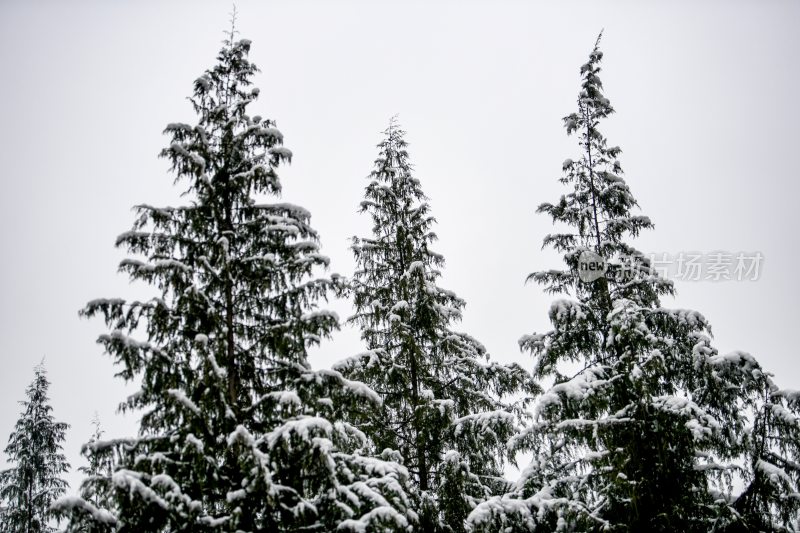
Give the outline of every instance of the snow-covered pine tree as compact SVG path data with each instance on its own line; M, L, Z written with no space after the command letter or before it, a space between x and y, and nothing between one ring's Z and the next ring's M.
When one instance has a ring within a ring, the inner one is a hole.
M191 102L198 117L195 125L172 123L165 128L172 141L161 155L170 161L178 183L184 184L185 204L177 207L138 206L135 227L119 236L116 243L133 255L119 265L132 279L152 285L159 293L150 300L97 299L86 305L83 316L103 316L110 331L98 340L121 368L119 376L142 385L120 408L143 413L138 437L91 443L89 453L111 453L114 457L113 474L87 482L112 495L109 506L101 509L85 498L62 498L58 508L71 517L71 531L254 532L405 531L415 519L403 488L408 472L390 452L382 458L366 455L367 438L347 420L381 401L372 390L333 371L313 371L307 362L307 347L318 343L339 326L335 314L318 308L335 282L318 276L329 260L319 253L318 236L304 207L267 201L282 190L275 168L292 157L273 121L247 113L260 92L249 81L258 70L248 59L250 40L235 40L233 29L219 54L217 64L196 80Z
M109 478L113 471L113 456L109 453L94 452L94 445L101 442L104 431L101 426L99 416L96 412L92 422L94 430L90 439L82 448L82 453L86 456L88 464L77 469L86 477L80 489L81 497L98 508L106 507L109 496L108 487L101 482ZM107 489L99 493L98 489Z
M67 483L61 476L69 470L69 465L62 451L68 424L55 421L48 396L49 383L43 363L35 368L35 378L26 390L27 399L21 402L23 409L12 433L5 451L12 466L0 473L0 529L7 533L36 533L57 531L50 525L55 518L50 506L66 491Z
M720 371L739 389L737 406L748 415L748 423L738 437L735 475L741 488L737 493L723 495L728 507L714 524L714 531L723 531L727 533L757 531L800 532L800 391L780 389L773 380L773 376L764 370L751 355L743 352L734 352L723 356L719 355L714 358Z
M729 530L800 532L800 390L780 390L770 376L753 365L753 375L760 386L751 398L755 415L753 425L748 427L745 472L743 476L746 483L745 488L733 502L732 507L738 513Z
M452 330L453 324L460 319L464 301L436 284L445 259L429 247L436 238L432 228L435 221L410 163L403 130L392 120L379 147L379 153L360 210L371 217L373 228L370 237L354 238L352 247L358 267L350 283L356 312L349 322L359 326L369 351L346 360L335 367L348 377L366 382L382 396L383 409L363 428L378 449L398 450L412 474L420 506L420 531L463 532L465 518L476 504L507 488L502 474L506 440L513 434L521 405L502 398L533 386L529 375L519 366L489 362L485 348L471 336Z
M772 407L777 402L797 400L754 379L752 358L719 355L710 344L710 328L702 315L693 311L664 309L659 297L674 294L672 283L657 274L650 262L627 241L653 226L649 218L632 213L637 204L622 176L618 146L609 146L598 125L614 111L599 80L601 56L599 37L587 63L581 67L582 87L578 99L578 111L564 118L567 134L578 133L581 158L564 162L561 182L569 188L556 204L544 203L537 210L550 216L560 231L544 238L544 245L563 254L565 268L533 273L530 278L550 293L568 296L551 304L549 315L554 330L521 338L520 345L534 355L534 377L554 384L534 403L534 422L512 440L512 448L533 453L533 460L509 495L485 502L470 515L469 522L472 531L720 531L742 524L741 515L753 512L766 517L761 500L737 501L732 480L739 474L742 463L750 463L754 484L764 481L780 492L780 496L754 488L785 526L795 517L796 475L790 489L788 473L765 466L762 443L779 434L766 448L784 453L769 464L796 467L796 430L781 430L775 424L776 416L789 425L796 424L795 414ZM594 258L601 258L608 270L597 279L580 275L581 263ZM759 413L751 437L747 437L748 406ZM788 447L780 443L784 436L795 443Z

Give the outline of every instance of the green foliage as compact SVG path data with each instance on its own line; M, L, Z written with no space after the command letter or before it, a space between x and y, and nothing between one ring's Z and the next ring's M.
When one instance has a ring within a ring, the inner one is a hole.
M119 236L116 243L132 255L120 263L120 271L157 289L157 295L147 302L103 298L88 303L82 315L103 317L110 331L97 340L120 366L119 376L142 383L140 390L122 403L121 410L141 412L140 434L136 438L107 441L94 440L86 448L90 461L113 461L113 472L92 474L84 483L84 498L61 500L60 511L71 516L70 531L262 531L403 531L415 520L403 489L408 474L393 455L371 456L365 436L350 422L380 404L377 395L362 384L345 379L338 372L311 370L306 351L339 327L336 315L318 307L336 282L318 275L329 263L319 252L318 235L310 224L310 214L300 206L263 201L281 192L276 167L292 158L274 121L247 114L260 92L249 81L258 69L247 60L251 42L229 38L219 55L217 64L195 81L191 103L198 117L196 125L172 123L164 131L172 139L161 155L169 160L188 203L177 207L138 206L133 229ZM91 501L99 493L104 501Z
M422 531L463 531L464 519L475 505L506 488L502 470L506 440L513 434L522 406L502 398L533 386L527 373L517 365L507 366L489 362L485 348L469 335L453 331L451 325L459 319L465 303L453 293L436 285L445 259L429 248L437 237L432 230L435 220L409 161L403 131L392 121L386 132L360 210L372 217L372 235L352 241L357 267L351 285L356 311L350 322L359 326L370 351L345 361L336 367L349 377L364 381L381 395L384 407L363 427L378 449L398 449L411 473L418 492Z
M638 205L623 176L619 147L609 145L599 125L615 111L602 91L599 39L583 67L576 111L563 118L567 134L576 136L581 155L563 162L560 180L567 191L555 202L538 206L558 228L543 243L563 256L562 267L533 273L527 278L559 298L550 306L551 331L523 336L519 345L534 356L532 375L517 365L494 364L479 341L455 329L466 303L438 285L445 259L433 250L435 219L410 162L404 132L393 120L385 133L360 209L373 222L370 236L352 239L357 271L349 281L323 275L328 266L307 209L275 200L282 190L276 169L293 158L274 122L248 112L260 93L250 82L259 69L249 61L250 41L234 39L233 28L214 65L195 81L190 101L198 121L166 125L169 144L163 151L186 202L177 206L137 205L134 225L115 242L129 254L118 270L154 290L150 300L98 299L88 303L80 315L102 318L108 330L97 339L119 368L118 376L141 386L119 406L142 417L135 437L103 440L100 425L82 451L88 460L79 496L62 497L68 466L60 448L67 425L53 421L44 370L39 366L6 451L14 467L0 473L0 521L4 532L45 532L54 518L68 517L67 532L422 532L426 533L595 531L614 532L800 531L800 392L780 389L753 357L740 351L721 356L712 345L709 323L696 311L663 308L660 298L674 295L674 288L631 243L652 221L636 212ZM356 311L348 321L359 328L369 351L343 361L332 370L312 370L306 352L340 327L337 315L321 307L331 292L350 292ZM581 258L590 253L605 261L605 275L591 281L580 278ZM533 457L516 484L503 478L504 465L524 451Z
M638 205L622 176L619 147L609 145L599 129L600 122L615 111L603 93L599 76L602 57L598 43L580 70L582 82L577 111L563 118L568 135L577 134L581 153L577 160L565 160L560 180L569 190L555 203L543 203L537 211L549 215L560 230L544 238L544 245L562 253L565 268L537 272L528 277L550 293L565 295L550 308L551 332L524 336L519 344L534 355L534 377L554 384L536 400L533 423L512 440L514 450L532 452L534 460L510 494L487 502L471 513L470 524L475 531L717 531L740 527L747 531L788 529L797 517L797 411L791 411L753 359L745 354L719 355L711 345L709 323L697 312L662 308L659 297L674 294L673 287L629 241L653 225L647 217L632 213ZM579 272L582 253L597 253L608 267L605 275L593 281L582 281ZM737 497L733 481L744 478L750 485ZM781 404L779 417L786 427L776 426L774 402ZM779 471L764 465L766 454ZM755 427L749 428L749 414L755 414Z
M49 384L44 366L40 365L35 368L35 378L26 391L27 399L21 402L23 409L12 433L5 451L12 466L0 473L0 530L9 533L41 533L57 531L50 525L55 517L50 507L66 490L67 482L60 477L70 469L62 450L62 446L69 424L54 421L48 395Z

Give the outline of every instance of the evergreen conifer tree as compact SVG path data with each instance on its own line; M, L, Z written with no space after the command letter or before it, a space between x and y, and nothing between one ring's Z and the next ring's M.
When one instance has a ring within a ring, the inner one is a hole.
M738 387L737 407L748 415L744 430L736 436L738 446L732 447L739 455L734 458L737 467L733 473L742 489L736 493L719 495L727 504L725 511L713 524L716 531L732 532L757 531L800 532L800 391L780 389L774 381L772 375L763 369L751 355L743 352L734 352L723 356L716 356L715 360L726 365L721 371Z
M420 531L463 531L465 518L476 504L506 489L502 471L506 441L513 434L520 406L502 398L532 385L528 375L520 366L489 363L485 348L471 336L453 330L453 324L460 319L464 300L437 285L444 259L430 248L437 235L431 230L435 222L418 180L413 175L403 131L393 120L385 134L360 210L372 217L372 235L352 241L357 268L351 283L356 313L349 321L359 326L369 351L345 361L336 367L348 377L366 382L382 396L383 407L364 429L379 450L390 449L399 451L411 473L419 497Z
M66 490L68 484L62 477L70 468L62 449L68 424L55 421L48 396L49 383L44 366L40 365L35 368L35 378L26 391L27 399L21 402L23 409L12 433L5 451L12 466L0 473L0 530L9 533L37 533L57 531L50 525L55 516L50 507Z
M108 505L107 500L109 495L107 491L97 493L98 489L105 488L99 481L109 478L113 471L113 458L109 453L94 452L94 446L102 442L103 430L98 416L96 413L92 421L94 430L90 439L82 448L82 452L87 458L88 464L77 469L86 477L80 489L81 497L97 508L102 508Z
M318 343L339 326L336 314L318 308L336 282L318 275L329 262L319 251L318 236L304 207L269 200L282 190L275 168L292 158L275 123L247 111L260 92L250 84L257 69L248 59L250 41L235 39L233 29L219 54L217 64L195 81L191 103L198 117L196 124L172 123L165 130L172 139L161 155L170 161L178 183L183 183L186 203L177 207L138 206L135 227L119 236L116 244L132 254L119 265L132 279L150 284L159 293L150 300L94 299L82 312L83 316L102 316L110 331L98 340L121 368L120 377L141 382L141 389L120 406L143 413L138 437L90 443L88 453L108 454L114 461L111 475L87 479L89 494L111 494L108 504L100 509L87 498L62 499L58 509L71 516L70 529L76 531L264 532L405 531L415 519L403 488L408 473L391 452L379 457L365 455L368 443L363 433L348 422L381 400L372 390L333 371L313 371L307 360L307 347Z
M560 231L544 238L544 245L562 253L565 268L533 273L529 278L543 286L546 292L566 296L552 304L549 315L553 328L549 333L524 336L519 344L534 355L534 377L554 383L534 404L534 422L512 440L513 448L533 453L533 460L511 493L480 505L468 519L473 531L678 531L775 530L778 523L787 528L796 517L797 477L797 420L789 406L796 398L771 386L753 358L745 354L719 355L711 345L710 326L699 312L662 308L659 297L674 294L672 283L659 275L649 260L628 242L642 231L653 227L649 218L634 213L637 203L622 176L618 147L608 144L598 125L615 110L603 93L599 75L602 56L598 40L586 64L581 67L582 86L578 99L578 111L564 118L567 134L578 134L581 158L564 162L561 182L569 189L556 204L543 203L537 211L549 215ZM737 497L734 480L740 476L751 482L747 491ZM597 278L586 267L593 261L605 264L605 274ZM767 467L763 443L776 453ZM776 416L793 429L784 431L775 424ZM753 525L756 515L769 526ZM784 446L784 436L794 444Z

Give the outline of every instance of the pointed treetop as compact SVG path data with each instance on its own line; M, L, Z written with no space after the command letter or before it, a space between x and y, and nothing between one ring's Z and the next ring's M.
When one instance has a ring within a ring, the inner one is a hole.
M100 429L101 423L99 415L100 414L96 411L95 411L91 420L91 424L98 430Z
M599 46L603 35L604 29L601 29L596 40L593 50L593 54L599 52Z
M232 47L234 42L235 37L239 32L235 29L236 25L236 21L238 13L235 2L232 6L232 10L230 14L230 31L226 32L228 39L224 42L230 47Z
M403 138L406 132L403 130L398 118L400 114L395 114L390 117L388 126L383 132L387 137L384 142L390 147L395 148L404 147L406 144Z
M399 128L399 113L398 115L397 113L390 117L389 122L389 126L387 131L388 131L390 135L396 127Z

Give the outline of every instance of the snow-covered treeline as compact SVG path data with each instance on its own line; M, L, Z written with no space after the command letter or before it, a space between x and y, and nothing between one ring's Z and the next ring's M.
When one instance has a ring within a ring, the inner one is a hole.
M577 139L577 154L561 163L563 196L538 208L556 227L543 243L563 257L563 265L528 276L557 299L548 307L552 330L523 335L519 346L533 357L530 368L496 363L479 340L457 328L466 302L439 284L445 258L434 250L436 220L412 165L404 130L393 118L385 132L359 208L372 231L351 241L357 270L347 277L325 275L330 261L320 253L320 239L307 209L280 200L279 168L293 159L275 122L253 113L259 90L251 84L259 69L247 59L252 44L230 33L213 66L194 81L191 103L197 122L167 124L168 145L162 151L183 194L180 206L137 205L133 227L118 236L116 245L127 253L118 270L152 289L151 299L94 298L80 314L101 319L107 328L97 339L118 367L118 377L141 385L119 408L142 414L137 435L106 438L99 424L83 448L86 461L79 493L65 496L63 441L67 425L52 419L44 367L38 367L6 451L11 468L0 473L0 530L30 533L64 528L69 532L417 532L428 533L600 531L800 531L800 392L780 388L750 353L721 354L714 348L708 322L698 311L662 307L661 297L674 294L674 287L631 242L652 226L623 177L620 148L607 142L600 125L614 110L602 87L600 38L582 67L576 110L564 118L565 131ZM367 352L346 356L329 371L311 368L307 349L326 342L341 320L324 306L333 295L352 299L351 323L360 329ZM586 253L603 261L605 273L588 281L578 273ZM529 456L518 481L505 478L505 466Z

